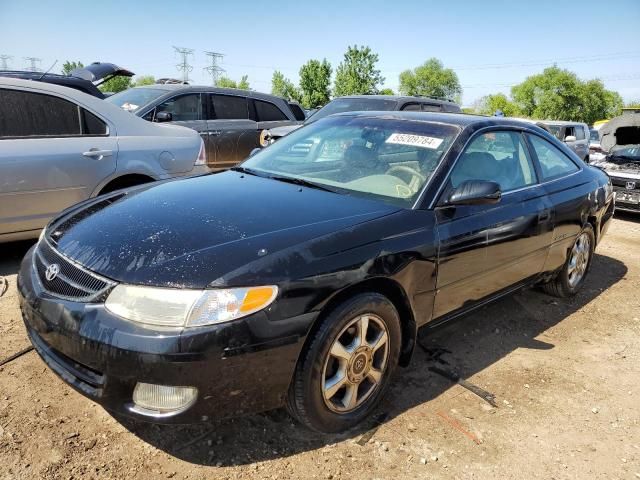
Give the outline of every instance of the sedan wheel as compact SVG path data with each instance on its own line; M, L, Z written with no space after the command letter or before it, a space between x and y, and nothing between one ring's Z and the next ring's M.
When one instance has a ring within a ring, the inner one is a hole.
M562 297L568 297L576 294L583 284L590 266L595 246L595 239L593 229L590 225L586 225L580 233L568 253L567 258L563 267L552 280L542 286L545 291L553 296Z
M389 350L387 329L383 321L374 314L366 314L353 319L340 333L329 350L325 363L323 374L323 395L325 403L330 410L341 413L350 412L359 407L380 385L382 377L386 368Z
M293 416L308 427L321 432L334 433L346 430L358 424L371 414L382 397L398 361L401 342L400 320L396 307L385 297L376 293L364 293L356 296L335 307L322 318L319 327L311 334L298 362L287 400L287 408Z

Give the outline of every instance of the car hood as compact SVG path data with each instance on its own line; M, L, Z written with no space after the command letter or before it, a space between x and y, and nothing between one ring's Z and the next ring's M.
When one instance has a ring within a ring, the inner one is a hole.
M624 114L613 119L601 127L599 131L601 149L609 153L614 147L628 145L640 144L640 114Z
M608 160L608 156L600 161L591 162L590 165L591 165L605 171L609 176L614 178L617 177L631 178L640 180L640 161L636 162L616 163Z
M87 202L64 213L47 228L47 238L62 254L95 272L120 282L161 286L201 288L208 286L225 284L225 275L254 263L264 263L265 257L277 255L278 261L287 256L304 255L303 246L305 242L396 212L398 208L378 202L295 185L232 171L167 182L116 193ZM274 273L256 268L252 280L260 284ZM283 266L278 273L288 274Z
M68 75L76 77L95 83L97 82L102 83L107 79L116 76L123 76L132 77L134 73L111 63L95 62L84 67L74 69Z

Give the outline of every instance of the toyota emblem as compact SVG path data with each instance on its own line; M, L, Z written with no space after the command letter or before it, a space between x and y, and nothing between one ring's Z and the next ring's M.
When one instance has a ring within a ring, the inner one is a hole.
M636 182L634 181L627 181L626 184L626 189L628 190L632 190L636 188Z
M51 281L55 279L59 273L60 271L60 267L58 264L54 263L55 264L50 264L47 268L45 272L45 277L47 281Z

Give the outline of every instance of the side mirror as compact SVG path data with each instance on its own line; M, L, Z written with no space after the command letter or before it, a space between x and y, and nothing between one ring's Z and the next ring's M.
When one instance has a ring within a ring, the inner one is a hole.
M501 192L500 185L496 182L477 180L470 180L461 183L458 187L454 189L447 200L447 205L473 205L494 204L499 202L501 198Z
M574 142L576 141L576 137L571 135L566 137L565 136L564 142Z
M172 120L172 114L169 112L162 111L164 112L160 112L156 113L155 118L155 122L161 123L166 122L171 122Z

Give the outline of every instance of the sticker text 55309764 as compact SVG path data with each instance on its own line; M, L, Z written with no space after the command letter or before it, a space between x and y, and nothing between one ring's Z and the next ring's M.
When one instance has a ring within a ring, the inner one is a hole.
M395 144L419 147L433 149L437 149L444 139L420 135L397 133L393 133L387 139L385 143Z

